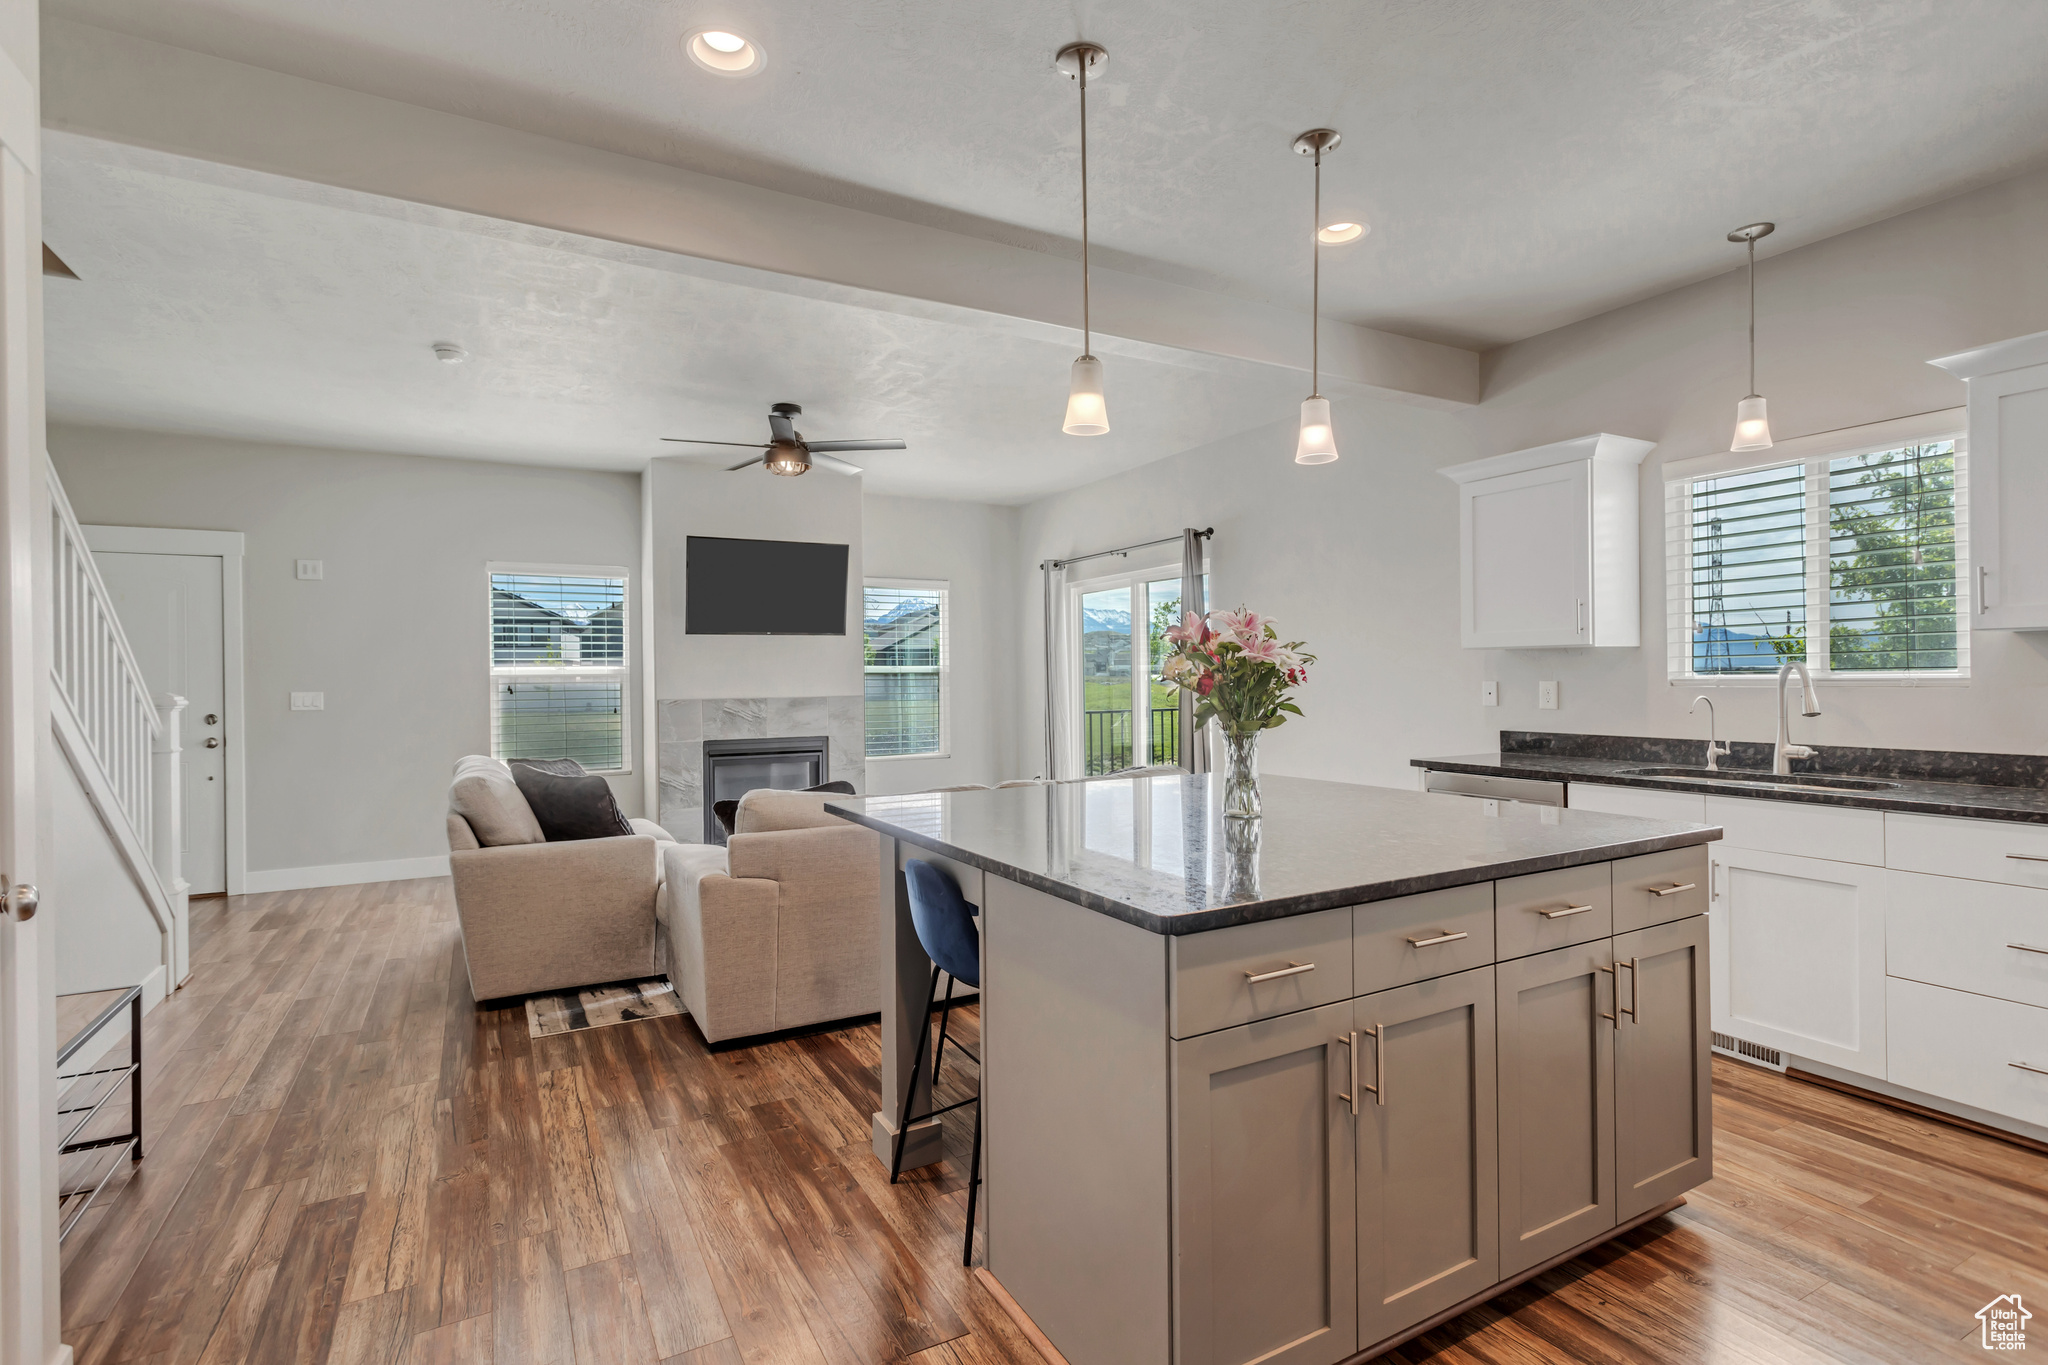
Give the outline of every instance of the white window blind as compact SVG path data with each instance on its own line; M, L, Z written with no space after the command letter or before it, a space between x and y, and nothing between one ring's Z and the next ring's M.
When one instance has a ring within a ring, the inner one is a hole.
M1702 457L1667 472L1670 674L1674 680L1773 674L1787 658L1802 660L1815 675L1911 683L1968 676L1967 470L1961 438L1900 439L1900 421L1824 437L1780 443L1780 464L1732 469L1733 456Z
M866 756L873 758L943 755L947 751L949 646L948 588L946 584L870 579L864 587L863 613Z
M498 758L573 758L593 773L627 770L626 713L627 678L626 578L623 570L492 567L489 572L493 750Z

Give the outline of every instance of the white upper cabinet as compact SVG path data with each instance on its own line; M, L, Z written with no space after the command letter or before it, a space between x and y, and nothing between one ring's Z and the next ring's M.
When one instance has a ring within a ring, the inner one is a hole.
M2048 331L1967 351L1930 362L1967 381L1969 437L1969 550L1975 565L1976 629L2048 630L2048 490Z
M1600 433L1440 470L1460 488L1461 643L1468 648L1634 647L1640 644L1638 469L1655 443Z

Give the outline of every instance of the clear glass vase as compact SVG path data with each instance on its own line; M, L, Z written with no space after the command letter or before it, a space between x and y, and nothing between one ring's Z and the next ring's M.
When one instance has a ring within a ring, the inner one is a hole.
M1258 750L1259 730L1242 734L1226 731L1223 737L1225 756L1223 794L1223 815L1231 819L1257 819L1263 814L1258 781Z

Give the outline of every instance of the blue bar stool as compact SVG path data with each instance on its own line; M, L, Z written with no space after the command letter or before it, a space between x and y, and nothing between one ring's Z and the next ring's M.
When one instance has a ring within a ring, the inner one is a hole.
M974 920L975 907L965 900L957 884L945 871L923 860L907 860L904 869L913 922L921 944L934 965L922 1017L924 1027L903 1101L893 1150L890 1183L899 1179L907 1131L910 1125L972 1104L976 1110L969 1188L963 1265L971 1265L980 1172L981 1114L978 1095L913 1117L911 1106L930 1045L930 1017L942 970L948 977L937 1048L931 1055L931 1080L934 1100L945 1047L949 1043L979 1065L979 1058L947 1034L955 980L979 989L979 936Z

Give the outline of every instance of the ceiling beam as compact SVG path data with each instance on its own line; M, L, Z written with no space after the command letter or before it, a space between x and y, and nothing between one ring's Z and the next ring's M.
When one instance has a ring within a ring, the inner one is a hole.
M51 19L44 26L43 122L49 128L198 159L763 272L806 292L822 284L1079 332L1077 263L1045 253L808 199L412 105L75 23ZM1308 314L1101 267L1093 271L1095 332L1127 343L1306 371ZM1324 383L1445 409L1470 406L1480 398L1478 353L1334 321L1321 324Z

